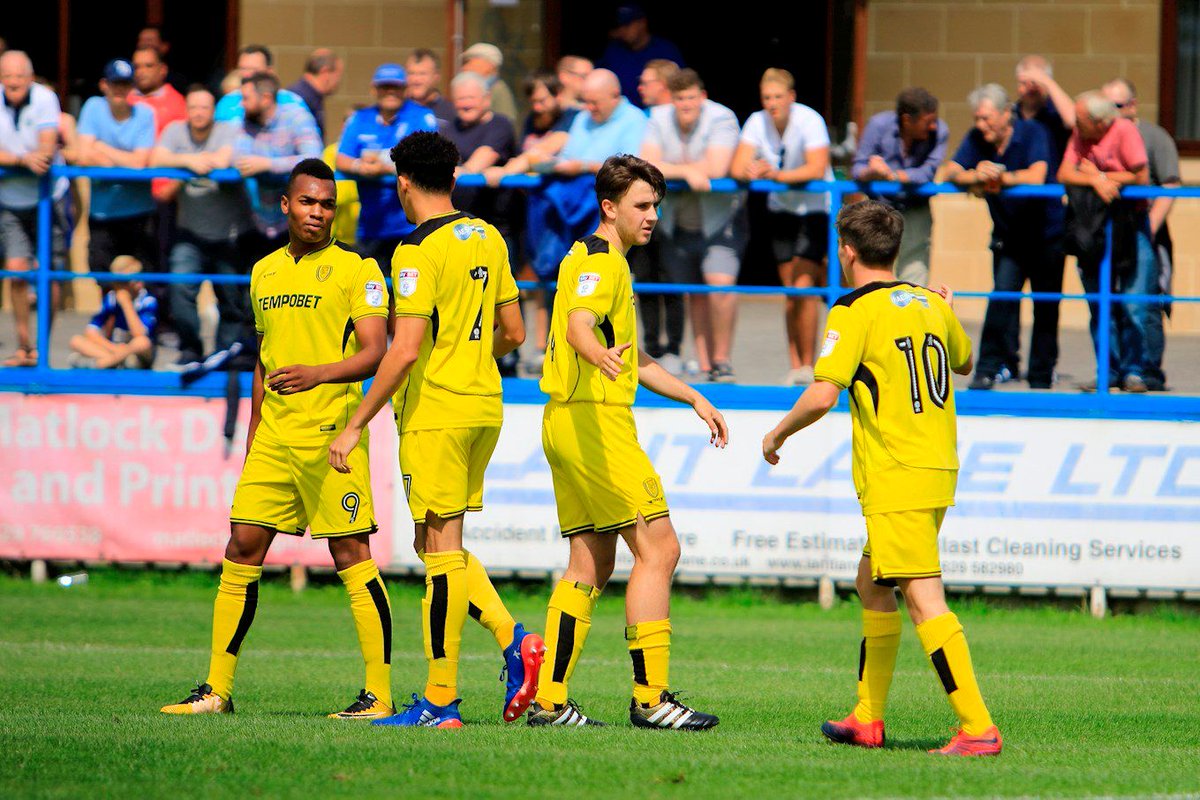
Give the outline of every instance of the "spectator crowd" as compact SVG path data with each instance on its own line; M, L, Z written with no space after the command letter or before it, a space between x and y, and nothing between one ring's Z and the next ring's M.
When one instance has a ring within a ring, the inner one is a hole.
M609 48L598 62L567 55L551 70L534 70L514 92L500 77L505 54L492 43L469 46L444 85L439 55L424 47L373 70L371 102L340 120L327 117L326 101L343 83L343 61L329 48L313 50L297 80L284 87L267 46L247 45L220 90L200 84L174 89L161 34L144 30L132 54L108 62L76 121L62 111L56 93L35 79L35 64L20 50L0 54L0 167L15 168L0 179L0 245L5 270L24 273L36 267L38 177L54 165L188 169L191 180L91 180L86 210L89 270L114 274L95 321L71 342L77 364L99 367L151 364L155 341L176 337L182 366L205 358L197 285L142 286L137 271L246 276L255 261L286 243L287 232L278 199L288 171L303 158L323 157L343 175L337 230L359 251L384 263L412 228L394 191L389 149L413 131L439 131L459 147L462 174L483 174L486 184L457 187L454 204L493 223L507 240L514 270L550 282L570 244L597 224L591 179L608 155L637 153L689 188L666 197L651 244L629 254L637 282L736 286L750 236L768 243L783 287L821 288L828 274L829 195L800 188L769 193L764 216L748 215L746 192L712 192L713 179L768 180L791 184L834 179L829 129L819 112L797 101L794 77L784 69L768 68L759 82L762 109L743 121L707 93L702 76L686 66L678 46L651 33L641 8L623 6ZM893 108L870 117L846 171L853 180L899 182L901 191L881 196L901 212L906 226L896 269L901 282L929 283L932 218L928 199L908 189L935 180L950 181L984 198L993 224L990 244L996 291L1062 292L1066 254L1075 255L1084 289L1096 293L1111 222L1113 291L1138 297L1112 306L1110 330L1100 331L1098 307L1091 304L1092 340L1109 337L1112 386L1130 392L1163 391L1163 318L1170 306L1142 296L1170 294L1171 244L1166 222L1171 199L1117 202L1122 186L1180 186L1178 150L1164 129L1139 118L1136 87L1121 77L1072 98L1055 82L1050 61L1032 54L1017 63L1013 90L992 82L971 91L972 129L953 133L939 116L939 99L919 86L902 89ZM739 305L736 292L658 294L649 289L639 296L646 351L674 373L720 382L734 382L733 343ZM1018 301L997 298L987 304L972 390L1023 379L1034 389L1049 389L1057 379L1059 302L1036 301L1028 355L1020 354ZM821 301L815 295L787 296L783 320L789 355L784 383L812 382ZM216 350L248 338L251 318L245 286L218 284ZM5 366L34 366L37 356L28 282L8 280L17 342ZM82 205L69 181L53 185L52 259L62 262ZM526 296L544 346L551 300L548 290ZM1009 196L1003 188L1063 183L1066 199ZM507 188L502 178L531 172L558 177L535 192ZM209 175L233 168L241 182L216 182Z

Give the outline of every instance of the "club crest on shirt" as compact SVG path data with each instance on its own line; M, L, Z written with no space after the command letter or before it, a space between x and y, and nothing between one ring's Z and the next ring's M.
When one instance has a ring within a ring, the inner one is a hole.
M320 282L325 282L330 276L334 266L327 264L317 266L316 271L316 279Z
M384 286L381 282L373 281L368 281L365 285L365 301L368 306L373 307L381 307L384 302Z
M929 309L929 304L928 300L924 295L904 289L897 288L891 293L890 298L894 305L900 308L906 308L914 299Z
M401 269L398 276L397 290L400 295L404 297L410 297L416 292L419 275L419 271L415 269Z
M486 232L482 225L467 223L461 223L453 227L453 233L459 240L464 241L468 240L472 234L478 234L481 239L486 239Z
M579 275L577 289L577 296L589 296L594 293L601 279L600 275L596 273L583 273Z
M825 339L821 349L819 357L823 358L828 356L833 353L835 347L840 337L839 333L834 330L827 331Z
M653 478L649 478L643 481L643 486L648 495L652 499L657 499L660 495L660 488L658 482Z

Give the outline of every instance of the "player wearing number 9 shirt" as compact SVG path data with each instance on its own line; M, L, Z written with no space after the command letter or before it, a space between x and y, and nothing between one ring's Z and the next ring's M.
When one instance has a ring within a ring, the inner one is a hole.
M460 728L457 671L463 626L468 613L490 630L503 652L508 683L502 718L510 722L520 717L533 699L544 646L540 636L528 632L508 614L479 561L462 547L463 514L482 509L484 473L498 439L503 416L501 380L496 360L522 344L524 328L505 241L491 224L455 209L450 201L459 154L452 141L432 132L419 132L406 137L390 151L397 170L397 191L406 216L418 225L394 252L392 268L397 318L393 343L380 365L371 389L349 421L346 431L330 447L329 460L336 470L350 469L347 459L370 419L392 398L400 434L400 466L415 530L415 548L425 564L427 592L422 608L425 654L430 668L424 694L402 712L376 724Z
M1002 740L982 699L961 625L946 605L936 539L948 506L953 505L958 470L955 404L951 374L968 375L972 368L971 344L951 308L947 287L936 291L897 280L892 271L904 227L900 213L874 200L846 206L838 216L839 253L844 273L855 289L837 301L829 314L824 342L815 370L815 380L780 423L763 440L764 459L775 465L786 438L819 420L835 403L843 388L851 393L853 478L866 521L867 537L856 584L864 608L857 705L846 719L824 723L821 731L834 742L881 748L884 740L883 714L899 645L901 622L893 587L899 587L918 635L960 721L959 733L938 753L949 755L994 755L1000 752Z
M255 366L246 459L230 511L231 530L214 607L210 666L207 680L181 702L162 707L169 714L232 713L232 691L239 652L255 616L264 559L277 533L324 538L349 595L365 666L364 688L348 707L329 716L341 719L375 719L393 713L390 683L391 617L386 589L370 551L369 536L376 531L365 440L349 457L357 469L352 475L335 472L326 461L326 450L363 394L359 383L373 374L386 350L387 292L378 264L341 247L330 235L338 200L333 171L319 159L304 159L293 168L280 204L289 227L289 243L260 260L252 270L250 292L261 355Z

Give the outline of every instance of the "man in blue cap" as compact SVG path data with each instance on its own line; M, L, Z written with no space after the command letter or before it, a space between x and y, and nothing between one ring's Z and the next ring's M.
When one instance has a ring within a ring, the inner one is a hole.
M358 229L359 249L364 257L375 258L386 271L396 246L415 226L407 220L398 198L394 181L395 169L389 155L390 149L408 134L418 131L437 131L437 119L429 109L405 98L407 74L399 64L385 63L376 69L371 83L376 105L358 111L347 121L341 136L336 161L337 170L356 177L361 205Z
M616 13L616 25L611 33L611 39L597 66L609 69L618 76L621 86L621 93L637 106L642 107L642 102L638 90L638 82L647 64L652 60L661 59L673 62L681 67L686 66L679 48L672 41L650 34L645 10L635 2L619 6Z
M106 64L99 85L103 96L89 98L83 105L78 124L79 141L75 163L84 166L139 168L147 167L155 138L155 117L151 108L143 104L130 104L134 72L129 61L117 59ZM94 272L107 272L116 256L134 256L149 271L155 271L158 249L153 227L155 204L151 194L149 181L117 181L93 179L89 215L89 269Z

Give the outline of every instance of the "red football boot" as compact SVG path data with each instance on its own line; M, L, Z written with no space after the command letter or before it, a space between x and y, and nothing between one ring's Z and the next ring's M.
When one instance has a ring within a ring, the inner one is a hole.
M868 723L860 722L852 711L845 719L838 721L828 721L822 724L821 732L832 742L857 746L867 748L882 748L885 740L884 723L881 719Z
M1000 754L1002 747L1002 738L997 727L993 725L981 735L975 736L969 736L961 728L946 746L928 751L932 754L968 756L994 756Z

